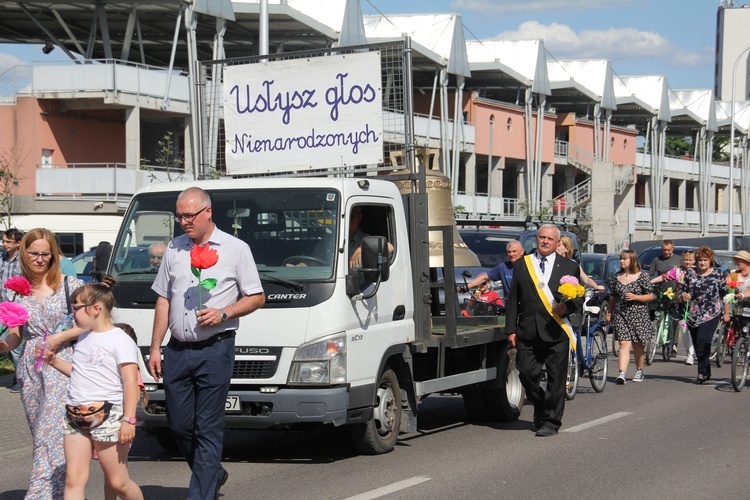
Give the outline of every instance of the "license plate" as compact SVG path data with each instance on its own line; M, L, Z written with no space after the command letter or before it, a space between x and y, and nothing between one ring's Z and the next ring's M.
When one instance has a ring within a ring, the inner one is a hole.
M229 395L225 403L225 413L241 413L241 409L240 398L239 396L235 396Z

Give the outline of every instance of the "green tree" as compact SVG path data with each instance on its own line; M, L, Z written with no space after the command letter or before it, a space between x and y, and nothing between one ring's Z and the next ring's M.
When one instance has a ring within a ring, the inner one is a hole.
M692 155L694 149L692 136L667 136L665 143L666 154L670 156L674 156L678 157L686 155Z
M712 155L712 161L719 162L729 161L730 158L729 149L730 136L715 136L713 140ZM738 145L737 139L734 144Z

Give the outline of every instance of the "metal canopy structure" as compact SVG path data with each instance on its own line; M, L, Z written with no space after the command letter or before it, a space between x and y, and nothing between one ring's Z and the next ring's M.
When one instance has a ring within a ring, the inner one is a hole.
M651 176L651 206L653 226L653 236L660 236L662 232L662 213L663 187L665 176L665 167L664 163L667 125L671 120L666 77L662 76L639 76L621 77L617 76L613 81L617 106L617 110L612 117L612 123L635 124L646 137L646 152L649 153ZM707 205L708 201L702 198L701 202Z
M710 169L713 146L713 138L718 129L714 96L712 90L681 90L675 91L670 89L668 95L670 107L671 122L669 126L669 132L687 136L694 135L695 158L698 163L699 179L699 203L701 235L707 234L709 229L709 205L710 183L711 176Z
M177 18L185 3L178 0L68 0L64 1L32 0L14 1L0 0L0 43L48 44L47 58L57 61L61 59L59 52L51 52L56 47L87 59L119 59L165 67L169 66ZM289 51L328 47L338 42L340 31L345 19L347 0L325 0L325 8L318 2L294 0L282 3L278 0L270 0L269 5L269 45L271 51ZM258 54L259 13L260 3L256 1L232 1L236 21L227 23L223 39L225 57L238 57ZM198 60L208 60L214 57L212 49L216 35L215 19L211 16L196 13L195 35ZM189 66L187 43L183 28L178 27L181 32L177 39L174 66L185 69ZM321 20L308 12L317 6L317 12L326 14ZM338 18L340 25L334 26L325 23L334 23ZM297 3L307 8L303 10L296 8ZM39 60L45 59L45 54L39 53Z
M606 147L609 142L611 119L612 113L617 107L614 91L613 76L610 61L606 60L548 60L547 65L552 95L548 97L548 104L555 108L558 113L565 112L573 112L578 117L593 118L595 135L594 140L594 156L608 161L610 148ZM599 133L603 121L604 127L603 133Z
M742 224L743 234L750 234L750 163L747 158L750 151L748 137L750 133L750 101L735 102L734 117L734 129L740 134L735 143L735 154L739 156L739 166L741 173L740 207L742 215ZM716 113L719 130L726 133L730 132L731 123L730 102L716 101Z
M520 103L527 89L534 94L549 96L551 92L550 84L547 73L547 64L543 40L518 41L482 40L466 42L466 48L472 71L471 88L481 89L481 96L499 101Z
M541 210L542 154L544 114L547 96L552 93L548 77L546 57L543 40L519 41L486 41L471 41L466 44L472 71L471 88L480 89L480 96L506 102L523 102L525 115L526 155L527 168L524 169L525 189L526 198L532 211ZM533 110L534 96L536 96L537 110L536 131L533 130Z
M462 96L465 79L471 75L464 36L464 29L461 16L457 14L417 14L388 16L374 15L362 16L368 42L379 43L400 40L406 35L410 37L414 54L412 59L413 71L413 86L419 88L432 88L429 118L432 118L437 93L440 97L440 123L441 151L438 158L440 169L451 178L454 196L458 186L457 178L459 170L460 144L463 137L462 102ZM456 87L452 116L455 117L452 136L449 137L447 120L450 116L448 90L452 83ZM436 70L435 64L439 65L440 69Z

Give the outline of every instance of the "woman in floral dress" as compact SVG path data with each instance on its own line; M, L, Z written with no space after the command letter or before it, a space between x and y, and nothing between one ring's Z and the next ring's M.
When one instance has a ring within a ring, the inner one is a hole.
M644 378L643 369L645 358L644 344L653 338L655 333L650 317L648 303L653 300L652 286L647 275L641 272L641 268L635 252L631 250L623 250L620 255L621 269L612 279L609 285L611 291L611 295L608 312L606 319L613 324L615 333L615 340L620 342L620 348L618 356L619 366L619 373L615 383L621 385L626 383L625 376L630 358L630 349L632 344L636 367L636 372L632 380L634 382L642 382Z
M688 271L684 290L681 296L683 301L690 301L687 319L687 327L692 339L697 358L698 372L696 382L701 384L711 378L710 355L710 346L713 334L723 316L724 323L730 321L730 304L723 304L723 297L729 292L729 288L721 272L714 268L715 262L714 253L709 247L703 246L695 250L696 268Z
M33 458L31 475L26 499L62 499L65 485L65 460L63 446L63 425L65 421L65 401L69 379L56 370L46 368L36 371L36 348L41 345L45 332L52 334L68 315L68 310L64 280L68 280L68 292L84 284L76 278L62 276L60 268L60 252L53 233L45 229L34 229L25 234L21 242L20 255L22 274L32 285L31 295L16 300L29 311L29 321L21 328L26 340L26 346L19 362L17 376L21 386L20 394L33 439ZM60 357L68 361L72 359L72 341L83 332L80 328L74 327L47 337L47 346ZM12 350L20 341L20 331L12 328L7 342L0 342L0 351Z

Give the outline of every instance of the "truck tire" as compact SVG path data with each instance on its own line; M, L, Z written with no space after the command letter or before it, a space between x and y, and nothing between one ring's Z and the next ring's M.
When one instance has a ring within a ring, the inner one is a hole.
M511 348L506 341L500 349L497 371L497 379L486 383L482 384L486 407L492 420L510 422L518 420L524 405L525 395L515 358L516 350Z
M152 430L153 434L160 446L167 450L171 452L180 452L179 447L170 428L164 427L153 427Z
M393 450L397 441L400 428L402 412L402 399L399 381L394 372L387 366L379 380L376 392L375 406L370 421L364 424L354 424L351 429L351 433L355 447L361 454L375 455L387 453Z

